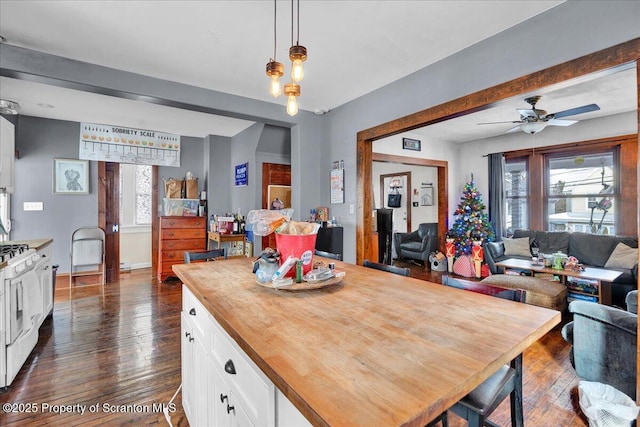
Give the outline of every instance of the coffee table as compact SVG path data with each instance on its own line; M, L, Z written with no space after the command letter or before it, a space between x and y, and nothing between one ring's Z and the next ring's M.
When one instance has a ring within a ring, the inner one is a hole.
M507 259L496 263L497 266L507 269L531 271L533 277L537 274L549 274L558 275L561 279L561 283L567 285L567 277L574 277L588 280L595 281L597 286L598 291L597 295L572 289L569 290L573 293L591 296L596 296L598 303L609 305L611 304L611 282L623 273L617 271L591 267L586 267L584 271L561 270L534 264L531 260L527 260L512 258Z

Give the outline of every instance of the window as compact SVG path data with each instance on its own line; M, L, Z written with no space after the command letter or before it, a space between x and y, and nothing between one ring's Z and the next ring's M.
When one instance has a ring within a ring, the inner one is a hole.
M576 144L565 147L545 147L535 152L535 158L528 152L518 152L506 153L506 158L504 182L507 234L518 228L554 231L578 231L597 234L616 234L620 228L616 221L623 221L624 214L615 210L620 204L622 193L620 189L620 152L617 146L586 147L580 150ZM536 183L531 180L536 176Z
M152 211L151 207L152 189L151 180L152 170L152 166L146 165L138 165L120 164L120 222L123 227L140 226L149 226L151 223L151 215Z
M505 224L508 236L513 230L521 228L527 229L529 225L528 216L529 207L528 202L528 181L527 160L515 160L505 163L504 187L506 204L506 219Z
M545 193L547 212L547 230L552 231L574 231L583 230L587 232L600 234L607 233L615 233L615 201L618 196L614 179L615 167L614 151L610 151L587 154L550 156L546 156L546 168L547 184L545 188Z

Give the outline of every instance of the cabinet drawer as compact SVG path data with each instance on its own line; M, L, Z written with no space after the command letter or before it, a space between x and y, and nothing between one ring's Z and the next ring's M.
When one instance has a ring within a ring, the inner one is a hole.
M177 263L182 264L184 263L184 252L186 251L162 251L161 255L161 259L163 263L167 263L167 265L171 264L172 265Z
M275 392L275 386L216 321L209 313L208 315L210 322L210 346L209 353L216 367L220 369L224 379L254 425L267 424L266 420L274 418ZM225 371L225 365L231 360L237 374L230 374Z
M206 217L170 217L161 217L160 226L162 229L175 228L200 228L204 230L206 225Z
M204 241L206 234L205 229L198 229L195 228L191 229L162 229L160 238L164 240L177 239L201 239Z
M209 338L212 334L206 330L211 327L208 318L208 313L204 306L200 303L190 290L183 284L182 301L182 310L185 316L190 320L197 338L201 341L205 350L210 347Z
M176 240L165 240L161 241L160 246L160 251L174 251L179 250L183 251L186 250L206 250L206 243L204 239L178 239Z

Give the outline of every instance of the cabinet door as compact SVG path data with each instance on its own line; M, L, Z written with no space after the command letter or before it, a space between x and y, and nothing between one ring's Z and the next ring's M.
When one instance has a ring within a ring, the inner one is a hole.
M210 359L208 360L207 375L209 382L209 393L210 397L209 406L209 425L219 427L229 427L232 419L227 411L227 406L229 403L230 393L228 388L222 378L218 369Z
M188 420L193 420L193 413L192 409L194 394L194 387L193 383L195 371L194 372L193 356L194 348L193 344L194 340L193 335L193 331L189 320L185 313L181 311L181 364L182 386L182 401L185 414Z
M232 392L230 397L232 408L230 412L231 418L231 427L253 427L249 417L242 407L239 404L238 400L234 396Z
M211 425L208 421L209 417L208 413L209 409L210 401L208 390L208 381L207 379L209 367L208 360L205 349L202 343L196 335L195 341L191 343L194 351L193 356L194 367L192 384L194 392L192 399L193 404L191 410L193 417L189 419L191 425L195 427L201 426L206 427Z

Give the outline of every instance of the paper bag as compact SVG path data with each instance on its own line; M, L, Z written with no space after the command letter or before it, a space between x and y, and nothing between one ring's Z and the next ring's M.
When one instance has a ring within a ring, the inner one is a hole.
M186 198L189 199L197 199L199 198L198 193L198 183L197 178L195 179L188 179L185 181L186 185Z
M177 180L173 178L169 178L171 179L165 180L165 192L166 198L181 198L181 194L182 190L183 182L182 180Z

